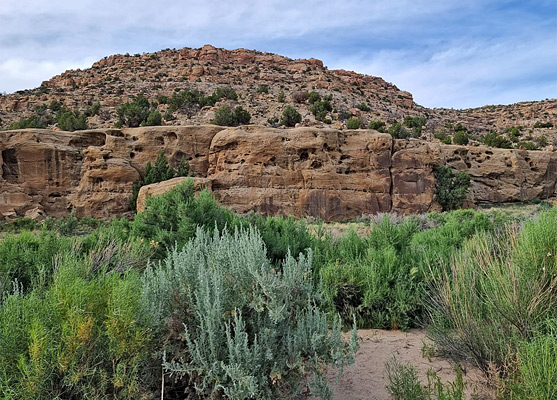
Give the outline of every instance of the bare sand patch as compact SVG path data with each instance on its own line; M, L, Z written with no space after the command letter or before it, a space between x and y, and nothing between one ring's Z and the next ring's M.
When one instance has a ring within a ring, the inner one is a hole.
M403 364L410 363L414 365L423 384L427 385L427 373L429 369L435 371L443 383L454 381L456 374L455 365L444 358L423 356L424 343L430 344L423 330L415 329L408 332L379 330L358 330L360 347L356 355L356 363L345 368L344 374L335 386L337 371L331 369L328 374L329 380L334 389L333 400L387 400L391 398L386 388L388 381L385 363L394 356ZM492 395L488 388L482 372L468 365L463 365L463 372L467 399L492 399Z

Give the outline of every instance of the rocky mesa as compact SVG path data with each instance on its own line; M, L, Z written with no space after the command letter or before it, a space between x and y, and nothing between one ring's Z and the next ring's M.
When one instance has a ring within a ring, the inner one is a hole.
M435 166L444 165L471 174L467 205L531 200L535 198L549 198L557 195L557 152L446 145L418 140L395 140L389 135L370 130L340 130L328 128L302 127L288 130L253 125L230 128L209 125L90 130L70 133L50 130L17 130L0 132L0 216L7 218L17 216L62 216L74 211L76 215L108 218L129 213L129 205L133 184L144 172L147 162L153 162L160 151L164 151L170 163L176 166L182 157L189 162L198 186L210 189L219 202L237 212L259 211L271 215L285 214L300 217L310 216L330 221L383 212L414 213L438 209L435 199ZM148 189L153 193L166 190L160 187Z

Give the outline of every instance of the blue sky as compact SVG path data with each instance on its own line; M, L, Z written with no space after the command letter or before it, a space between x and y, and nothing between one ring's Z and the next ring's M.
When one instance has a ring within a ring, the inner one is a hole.
M71 68L86 68L99 59L110 54L151 52L166 48L199 47L207 43L229 49L241 47L276 53L294 58L320 58L330 68L342 68L381 77L412 93L416 102L424 106L463 108L557 97L557 1L415 0L273 1L153 0L0 0L0 93L39 86L42 81Z

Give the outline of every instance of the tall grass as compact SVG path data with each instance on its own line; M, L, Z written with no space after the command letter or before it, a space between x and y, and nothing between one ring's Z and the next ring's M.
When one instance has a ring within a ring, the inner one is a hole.
M429 307L430 317L429 334L439 347L454 357L470 360L487 373L496 371L500 377L516 380L545 369L551 377L557 369L555 358L548 365L544 365L543 349L552 345L552 336L548 336L548 321L554 320L557 314L557 208L541 213L537 219L525 223L523 227L511 225L497 235L478 233L464 245L462 250L453 257L450 269L440 277L435 276ZM537 360L531 357L533 349L540 349L540 356ZM553 383L551 379L545 380L546 388Z

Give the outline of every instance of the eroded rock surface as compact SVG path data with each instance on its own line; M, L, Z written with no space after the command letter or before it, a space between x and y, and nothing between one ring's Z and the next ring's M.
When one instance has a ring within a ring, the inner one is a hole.
M46 130L0 131L0 215L7 217L30 215L63 216L73 211L79 216L112 217L128 214L133 182L143 175L147 162L154 162L159 152L164 150L171 165L177 166L181 157L189 162L199 185L210 189L222 204L240 213L256 210L269 215L287 214L299 217L311 216L328 220L344 220L362 215L382 212L417 213L436 209L434 168L438 165L447 165L456 170L468 172L473 179L468 194L468 204L520 201L556 196L557 153L545 151L507 150L484 147L451 146L417 140L394 140L388 135L369 130L340 130L303 127L289 130L255 126L225 128L212 125L197 126L151 127L128 129L102 129L70 133ZM142 203L147 196L166 191L180 180L172 180L143 189Z

